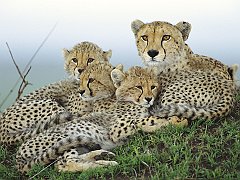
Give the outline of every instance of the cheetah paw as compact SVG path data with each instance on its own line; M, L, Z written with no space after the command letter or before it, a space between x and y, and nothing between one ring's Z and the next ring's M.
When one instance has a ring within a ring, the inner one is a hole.
M96 160L99 159L99 156L115 156L115 154L111 152L104 150L96 150L85 154L79 155L68 156L66 159L62 159L56 163L59 172L65 172L63 171L74 172L81 172L90 169L98 167L111 166L113 166L119 164L115 161L100 160Z
M176 126L179 126L183 127L188 126L188 120L184 118L180 118L176 116L171 116L173 117L169 117L169 121L172 122L170 123Z

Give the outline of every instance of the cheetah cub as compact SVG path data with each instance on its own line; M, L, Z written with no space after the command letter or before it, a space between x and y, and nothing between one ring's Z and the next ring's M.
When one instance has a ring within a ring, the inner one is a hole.
M238 68L238 65L234 65L230 68L219 61L214 59L210 57L194 54L185 42L188 38L189 34L191 30L191 25L187 22L180 22L175 25L173 25L167 22L156 21L149 23L144 23L139 20L134 20L131 25L132 30L135 36L138 52L143 61L144 64L148 66L158 66L160 72L168 71L183 70L196 71L200 70L206 72L216 73L225 79L232 80L236 81L236 72Z
M77 91L79 86L79 77L86 67L91 64L97 62L109 62L110 58L111 58L112 52L111 50L107 51L103 51L99 46L91 42L89 42L85 41L75 45L72 49L68 50L67 49L63 49L64 59L65 59L64 63L64 67L65 71L69 74L69 78L68 79L57 82L51 84L34 91L31 93L21 98L19 101L27 101L39 99L53 99L57 101L61 104L64 99L68 98L68 95L72 93L77 93L74 91Z
M45 124L54 125L70 120L73 113L81 116L90 112L92 108L89 103L81 100L79 94L79 81L71 78L57 82L56 82L41 88L21 98L8 108L1 114L0 129L0 143L13 144L23 141L37 134L45 129ZM73 47L71 50L64 49L65 63L65 70L71 75L78 79L79 75L86 67L88 65L100 62L107 62L111 56L111 49L107 52L102 51L96 44L89 42L83 42Z
M150 116L148 108L156 98L159 87L157 76L153 73L151 69L147 70L135 67L130 69L127 73L123 73L122 67L118 66L115 68L105 63L99 64L90 64L80 76L80 93L82 98L92 103L92 113L79 117L74 117L71 121L51 127L36 136L29 139L21 145L17 153L16 161L19 171L26 172L36 163L47 164L54 160L58 160L57 167L60 171L82 171L94 167L109 165L115 165L117 162L107 161L95 161L94 157L109 150L124 143L124 139L140 130L147 132L153 132L171 123L178 125L182 123L164 118ZM127 88L124 92L124 88L129 82L132 88ZM116 87L120 90L117 92L118 100L115 95ZM109 93L104 94L104 91Z
M88 65L97 60L101 62L108 62L112 55L112 50L104 51L97 45L93 43L85 41L86 42L82 42L74 46L71 50L63 49L63 53L65 60L64 68L67 73L72 77L73 77L78 80L79 80L80 75Z
M226 80L221 77L214 74L204 72L180 71L164 73L158 74L157 68L155 67L154 75L149 75L149 70L145 68L135 67L131 74L122 72L118 70L114 70L115 84L120 84L116 91L116 96L118 100L122 100L134 102L136 104L144 105L147 107L151 106L153 115L163 118L168 118L173 116L177 116L180 118L185 118L192 120L199 118L210 119L214 119L219 118L228 114L233 106L235 98L235 86L233 81ZM151 80L147 77L154 78L155 75L157 79L154 84L150 84ZM150 94L154 92L155 96ZM156 101L153 107L153 101ZM140 98L144 95L144 99Z

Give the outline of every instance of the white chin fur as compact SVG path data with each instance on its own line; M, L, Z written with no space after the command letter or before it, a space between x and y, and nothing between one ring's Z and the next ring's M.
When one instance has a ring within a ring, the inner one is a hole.
M75 74L74 76L76 80L80 80L80 74Z
M141 106L148 108L152 105L149 104L144 104L142 105Z
M80 98L84 101L88 101L89 98L85 97L80 95Z
M134 103L143 107L149 108L151 105L148 103L143 103L145 102L140 103L140 102L133 101Z
M146 61L143 63L147 66L158 66L162 64L162 62L156 61Z
M151 102L149 103L145 103L139 104L144 107L148 107L148 108L154 104Z

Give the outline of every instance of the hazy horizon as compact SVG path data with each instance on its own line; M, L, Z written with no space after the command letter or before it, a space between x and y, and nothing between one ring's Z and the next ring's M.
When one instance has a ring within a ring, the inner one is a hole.
M0 103L10 90L18 78L17 71L13 64L5 42L8 42L17 63L22 70L53 26L57 23L56 28L39 52L31 65L32 67L27 79L33 84L26 89L25 93L29 92L40 87L67 77L67 75L64 71L63 66L64 61L62 55L62 48L70 49L76 44L83 41L88 41L96 43L104 50L112 49L113 53L111 61L114 65L121 63L127 68L134 65L142 65L141 59L138 56L134 37L130 27L131 22L136 19L140 19L144 22L149 22L158 20L165 21L175 24L182 20L192 23L192 30L187 41L194 53L210 56L223 62L228 65L239 64L240 51L239 47L240 35L239 10L240 2L236 0L224 0L220 1L214 0L204 0L194 1L188 0L182 1L172 0L166 1L152 0L146 1L138 0L128 1L124 0L120 1L101 0L97 1L89 0L65 0L61 1L53 0L24 0L20 1L16 0L9 0L1 3L0 12L1 21L0 40ZM17 93L15 89L8 101L0 110L2 110L11 104L14 100ZM238 70L238 79L240 74Z

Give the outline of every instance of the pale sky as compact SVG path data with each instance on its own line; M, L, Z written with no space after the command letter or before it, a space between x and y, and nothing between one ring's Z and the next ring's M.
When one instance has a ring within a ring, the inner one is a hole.
M34 84L27 91L33 90L45 84L62 79L66 76L63 69L63 65L62 48L69 48L82 41L90 41L96 43L105 50L112 49L113 53L111 61L114 64L122 63L127 68L134 65L142 65L141 60L138 56L133 34L130 27L131 22L136 19L140 19L144 22L150 22L158 20L165 21L175 24L180 21L189 21L192 25L192 30L189 38L187 42L191 48L195 53L210 56L230 65L236 63L240 63L240 50L239 46L240 38L240 0L234 0L158 0L53 0L1 0L0 7L0 82L0 102L10 89L18 78L5 43L8 42L16 60L20 65L21 70L34 53L53 26L57 23L56 28L45 44L41 49L34 60L31 71L29 75L30 81Z

